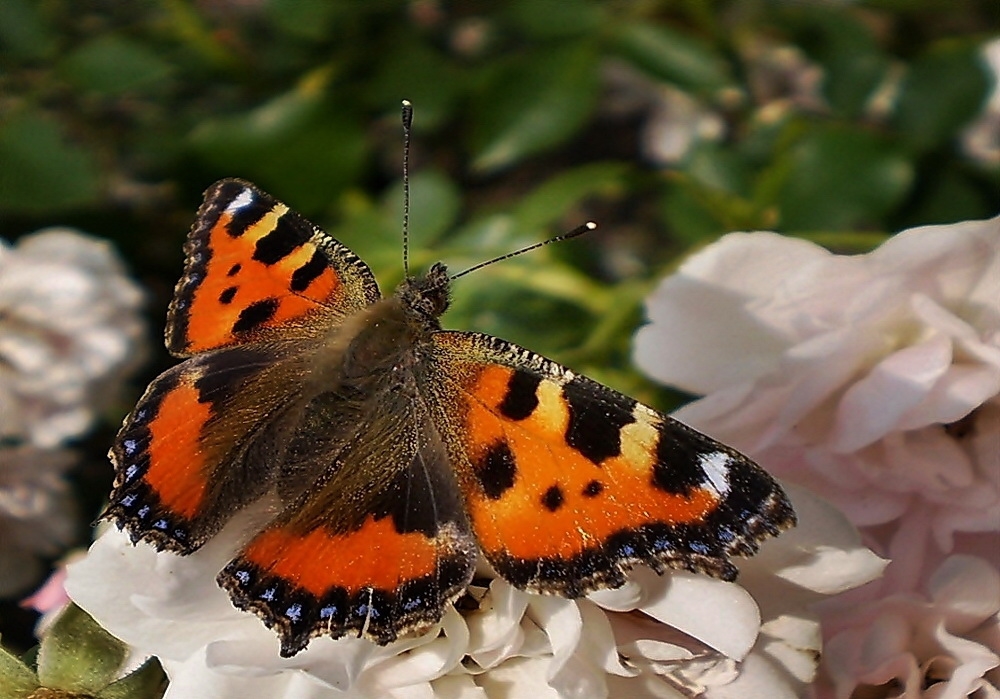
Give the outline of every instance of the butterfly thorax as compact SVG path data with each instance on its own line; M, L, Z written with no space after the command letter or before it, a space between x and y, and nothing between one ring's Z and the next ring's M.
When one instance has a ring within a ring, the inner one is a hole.
M316 385L361 382L357 389L371 391L377 388L369 382L398 383L420 358L421 348L440 327L438 318L447 309L449 301L449 279L445 265L439 263L432 266L424 276L406 278L397 288L393 295L383 298L331 327L320 350L312 353L310 372Z
M399 299L407 311L413 313L416 318L432 324L437 328L437 320L447 309L450 303L450 279L446 266L442 263L435 263L423 277L408 277L398 287L394 296Z

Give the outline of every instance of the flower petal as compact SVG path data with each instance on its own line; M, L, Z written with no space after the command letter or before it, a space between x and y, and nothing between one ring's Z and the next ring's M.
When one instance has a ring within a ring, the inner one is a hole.
M670 574L667 584L662 585L638 609L666 624L684 632L733 659L742 660L754 645L760 625L760 614L755 601L745 589L737 585L682 571L675 571ZM691 604L689 600L698 600L697 604Z

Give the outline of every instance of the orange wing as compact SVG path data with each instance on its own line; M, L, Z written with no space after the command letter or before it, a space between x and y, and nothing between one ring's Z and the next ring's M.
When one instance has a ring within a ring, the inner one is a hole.
M623 395L533 353L491 336L443 331L434 335L443 389L453 396L452 410L437 417L446 424L452 457L459 471L470 521L481 548L497 573L519 588L574 597L597 589L621 586L630 567L641 562L659 571L666 567L683 568L730 580L737 575L729 556L753 554L762 540L794 524L794 513L778 483L743 455Z
M283 426L274 417L296 407L301 381L286 365L275 361L273 346L247 345L199 355L169 369L152 382L123 425L109 454L117 472L109 506L101 517L113 520L129 531L133 541L146 540L158 547L184 554L192 552L213 536L236 511L259 498L276 483L280 463Z
M358 635L383 645L408 632L425 630L440 620L446 606L464 592L473 575L476 550L445 448L430 426L418 431L412 415L400 408L400 417L382 437L399 449L365 438L346 445L331 461L329 471L250 542L218 576L219 585L228 590L236 607L253 611L281 636L281 654L288 658L303 649L314 635ZM360 434L370 439L374 425L362 418Z
M176 356L186 356L203 351L252 341L272 330L291 331L316 315L344 317L380 299L379 288L368 266L351 251L297 213L248 182L228 178L210 187L185 245L186 265L168 313L166 338L168 350Z

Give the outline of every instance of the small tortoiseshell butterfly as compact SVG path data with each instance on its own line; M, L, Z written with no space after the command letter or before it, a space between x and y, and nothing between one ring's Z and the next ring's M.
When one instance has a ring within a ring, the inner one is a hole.
M252 611L280 635L282 656L294 656L316 635L358 635L382 645L432 626L469 586L480 550L498 575L522 590L573 597L622 585L633 565L686 569L733 581L738 571L728 557L753 555L761 541L794 524L794 512L778 484L748 458L662 414L528 350L489 335L442 330L438 319L448 307L450 278L443 264L434 264L423 277L405 279L393 295L383 298L369 267L350 250L277 200L244 181L228 179L209 188L186 244L186 266L168 313L166 344L171 354L188 359L156 378L127 418L110 453L117 474L106 517L159 549L190 555L218 532L234 513L269 493L277 494L283 508L217 576L237 607Z

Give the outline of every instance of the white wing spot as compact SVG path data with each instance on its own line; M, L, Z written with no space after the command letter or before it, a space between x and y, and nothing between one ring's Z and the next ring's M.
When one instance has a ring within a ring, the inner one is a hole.
M698 458L699 464L706 474L714 490L722 497L726 496L730 492L729 471L729 465L732 460L731 455L725 452L718 451L701 454Z
M231 214L249 205L253 202L253 192L248 188L240 192L226 208L224 212Z

